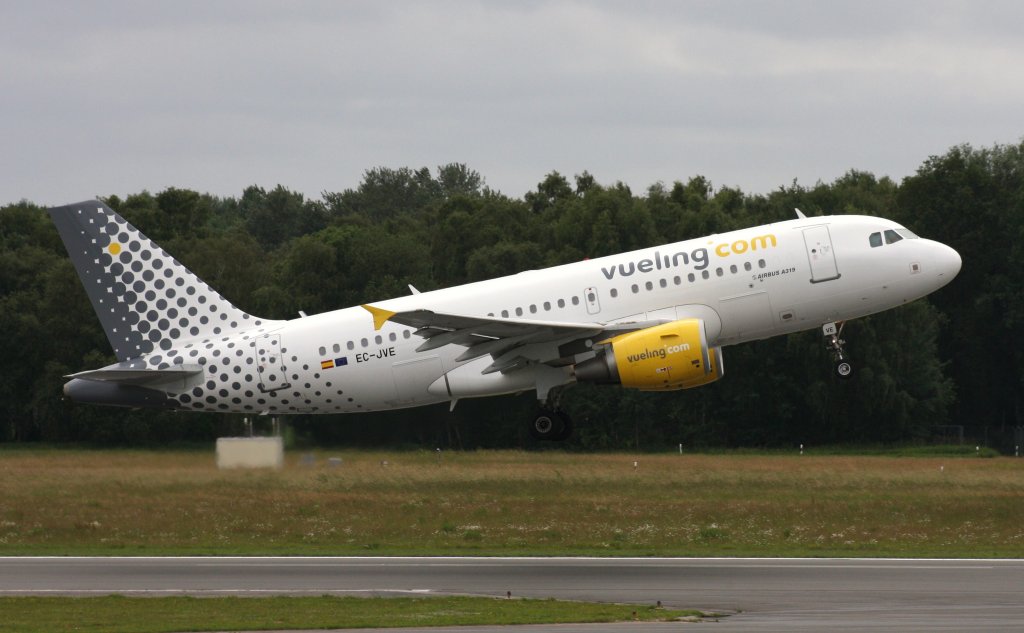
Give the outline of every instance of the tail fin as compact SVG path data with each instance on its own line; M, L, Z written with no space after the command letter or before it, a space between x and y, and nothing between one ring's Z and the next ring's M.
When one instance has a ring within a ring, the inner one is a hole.
M131 360L157 349L168 350L179 341L225 335L263 324L260 320L238 309L103 203L99 201L85 201L48 210L54 222L119 361Z

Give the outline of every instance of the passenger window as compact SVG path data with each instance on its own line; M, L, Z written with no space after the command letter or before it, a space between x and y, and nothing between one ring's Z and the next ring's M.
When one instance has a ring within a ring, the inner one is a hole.
M693 282L694 282L696 278L694 273L689 273L687 277L688 281L692 283Z
M763 269L764 268L766 267L766 262L764 259L760 259L758 262L759 267Z
M710 274L708 270L703 270L701 274L702 278L706 280L710 278Z
M545 311L549 311L551 310L551 306L550 302L546 301L543 303L543 307Z
M574 306L578 306L580 302L579 297L574 295L571 299L572 303Z
M723 276L724 272L722 268L721 267L717 267L719 268L716 268L716 275L720 277Z
M501 316L504 318L508 318L509 317L509 313L508 310L502 310L501 312Z
M322 346L318 349L320 357L321 356L325 356L326 354L326 348Z
M631 289L632 293L637 294L639 291L639 286L635 284L634 283L631 287Z
M869 243L872 248L878 247L882 246L882 237L880 232L874 232L869 237Z
M564 299L559 299L557 302L557 304L559 308L563 308L565 307L565 303Z
M523 314L523 310L521 307L517 307L515 310L516 316L522 316Z
M360 342L361 346L364 348L368 347L368 341L366 338L362 338Z
M750 271L752 270L752 266L750 262L745 262L744 265L744 270L746 271Z
M674 284L678 286L679 285L681 285L682 281L680 277L679 276L675 276L674 279Z
M339 353L341 350L340 344L335 343L334 345L333 343L333 350L335 353Z
M379 345L380 344L381 344L383 340L381 336L380 335L376 335L375 338L375 343Z
M618 294L618 293L617 289L613 288L610 291L610 295L612 298L616 298Z
M348 350L352 350L356 347L355 346L354 342L350 341L348 341L346 345L346 346Z
M535 304L531 304L529 308L531 314L535 314L537 312L537 308Z
M660 287L662 288L666 288L668 284L667 280L665 279L661 279L660 282Z
M904 238L893 230L886 230L884 233L886 244L892 244L896 242L900 241Z
M734 264L730 266L730 271L732 274L736 274L738 271L738 269L736 265Z
M649 281L645 283L645 289L649 291L653 289L653 283L650 281Z

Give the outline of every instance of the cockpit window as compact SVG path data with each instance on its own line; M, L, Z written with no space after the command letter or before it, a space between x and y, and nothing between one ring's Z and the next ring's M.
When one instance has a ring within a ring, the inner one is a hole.
M896 242L900 241L904 238L895 231L890 229L891 230L885 230L884 233L886 244L892 244Z
M883 242L882 241L882 237L880 232L874 232L869 237L869 243L872 248L882 246Z
M911 231L905 228L901 228L896 231L899 235L906 239L919 239L919 237Z

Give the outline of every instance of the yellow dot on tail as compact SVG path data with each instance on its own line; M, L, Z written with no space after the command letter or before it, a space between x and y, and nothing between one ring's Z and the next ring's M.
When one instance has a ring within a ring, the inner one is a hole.
M116 242L110 244L108 248L108 252L113 255L119 254L121 250L121 245Z

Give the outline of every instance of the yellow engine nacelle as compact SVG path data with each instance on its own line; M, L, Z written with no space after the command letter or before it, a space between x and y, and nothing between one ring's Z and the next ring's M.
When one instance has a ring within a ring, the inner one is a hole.
M620 335L602 342L607 347L595 357L576 365L576 379L581 382L615 383L645 391L669 391L696 387L718 380L724 373L720 348L708 348L704 324L702 319L685 319Z

